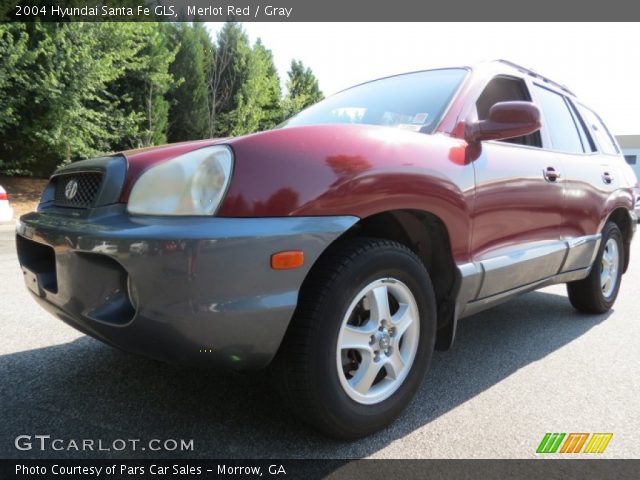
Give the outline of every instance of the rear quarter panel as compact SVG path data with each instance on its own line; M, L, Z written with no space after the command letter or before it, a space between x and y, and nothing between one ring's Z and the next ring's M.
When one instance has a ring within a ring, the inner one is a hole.
M610 155L592 154L594 155L566 155L564 160L565 176L565 219L570 237L579 237L599 233L612 212L619 208L633 210L633 185L625 170L622 157ZM603 181L603 175L607 171L613 180L609 185Z

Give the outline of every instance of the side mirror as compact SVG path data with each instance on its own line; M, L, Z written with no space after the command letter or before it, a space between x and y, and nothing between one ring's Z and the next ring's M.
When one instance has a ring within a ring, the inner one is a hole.
M468 142L478 142L486 140L503 140L531 134L541 128L540 116L540 112L537 106L531 102L523 101L508 101L496 103L490 108L488 118L485 120L467 123L465 130L465 137Z

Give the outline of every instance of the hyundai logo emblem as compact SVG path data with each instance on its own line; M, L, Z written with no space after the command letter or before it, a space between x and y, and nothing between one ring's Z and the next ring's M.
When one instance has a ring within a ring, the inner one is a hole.
M70 179L72 180L68 181L65 187L64 193L67 200L71 200L76 196L78 189L78 184L77 180L73 179Z

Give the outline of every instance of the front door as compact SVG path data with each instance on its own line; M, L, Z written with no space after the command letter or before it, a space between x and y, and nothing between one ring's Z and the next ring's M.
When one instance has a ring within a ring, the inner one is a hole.
M476 297L478 301L558 274L566 253L566 243L562 240L564 224L563 217L565 196L562 157L554 152L543 147L543 138L547 137L538 132L530 135L506 141L483 141L472 161L476 180L476 191L473 211L471 251L473 261L481 266L483 273L483 280ZM489 108L494 104L502 101L519 100L531 101L532 97L524 80L513 77L499 76L490 82L476 102L477 114L480 120L486 118Z

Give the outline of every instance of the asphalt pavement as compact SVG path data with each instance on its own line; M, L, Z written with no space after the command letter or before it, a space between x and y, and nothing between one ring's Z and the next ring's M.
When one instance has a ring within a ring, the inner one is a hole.
M640 241L633 241L631 267L624 277L617 304L609 314L592 317L575 313L566 298L564 286L548 287L461 321L453 349L437 353L417 398L399 420L382 432L356 442L340 442L324 438L296 422L281 405L267 375L196 370L177 367L123 353L79 333L49 315L33 301L24 286L16 257L12 227L0 227L0 458L337 458L531 458L546 432L610 432L614 434L602 458L640 458ZM184 451L169 441L170 452L156 451L166 440L185 441ZM94 441L94 451L73 447L84 440ZM129 446L120 452L118 440L125 440ZM139 438L135 452L130 446ZM41 441L36 435L50 435Z

